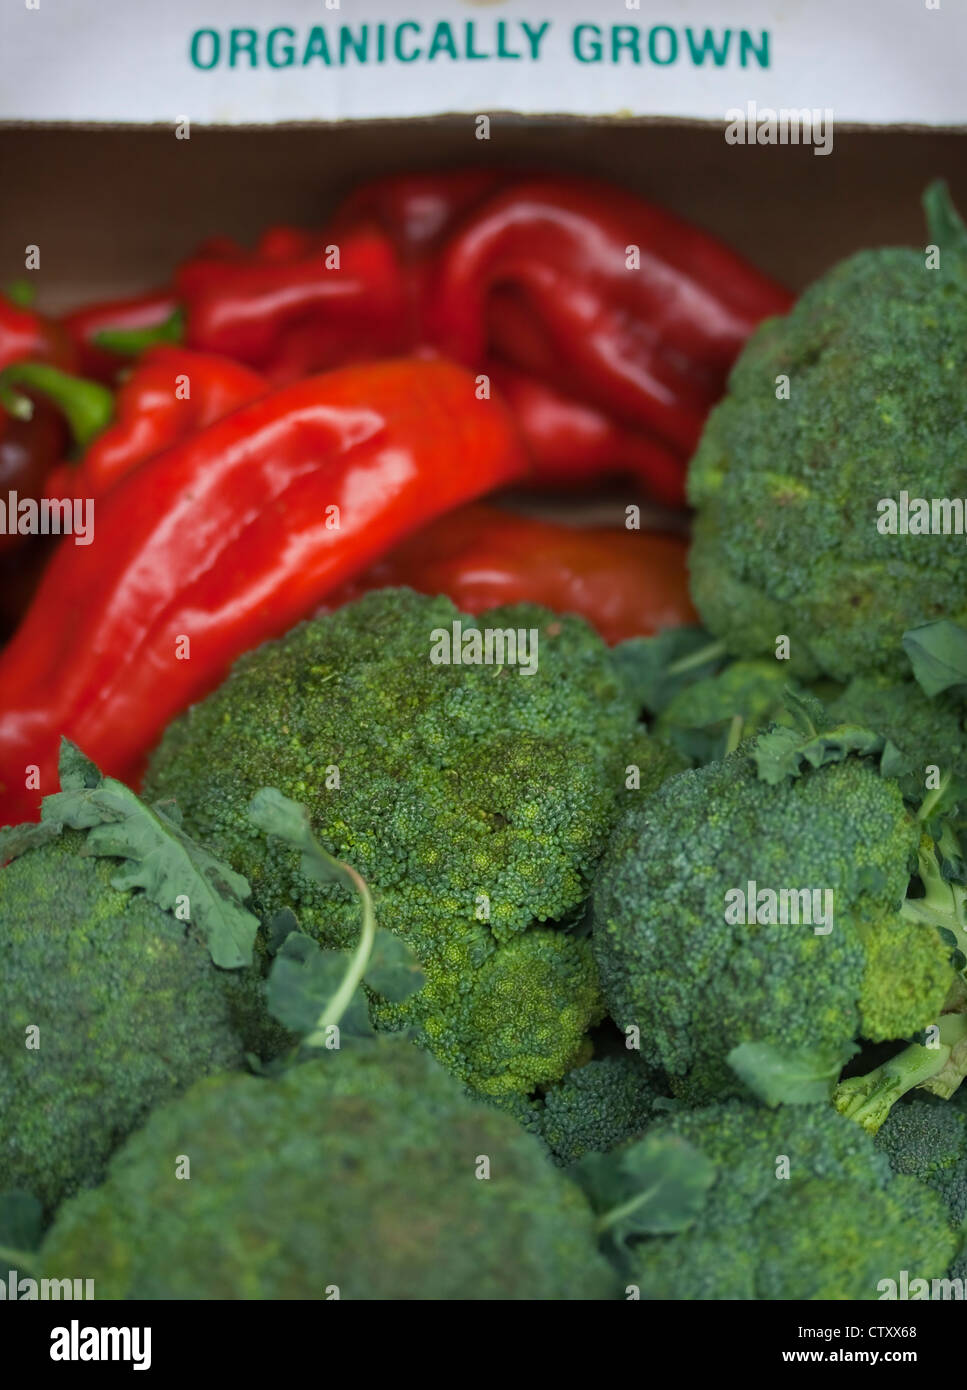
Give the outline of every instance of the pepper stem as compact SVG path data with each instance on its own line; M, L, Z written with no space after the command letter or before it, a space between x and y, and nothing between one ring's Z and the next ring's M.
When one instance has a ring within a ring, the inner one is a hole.
M0 407L19 420L31 420L34 412L34 403L19 387L38 393L55 405L63 414L78 449L83 451L97 435L103 431L112 420L114 411L114 397L110 390L99 383L69 374L48 364L32 362L17 362L0 371Z
M166 319L157 324L137 329L104 329L93 335L92 340L97 347L124 356L138 357L151 347L163 344L179 344L184 341L185 327L185 311L179 307Z

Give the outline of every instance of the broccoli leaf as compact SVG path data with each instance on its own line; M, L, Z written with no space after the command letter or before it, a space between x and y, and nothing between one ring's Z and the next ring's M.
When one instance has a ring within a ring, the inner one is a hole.
M807 1049L785 1051L767 1043L745 1042L732 1049L727 1056L728 1064L750 1090L767 1105L820 1103L829 1099L842 1067L858 1049L854 1044L845 1049Z
M634 1143L607 1154L586 1154L572 1170L599 1214L597 1225L600 1234L606 1234L619 1246L638 1236L679 1233L691 1226L702 1212L708 1191L716 1177L716 1165L686 1141L671 1133L651 1133Z
M364 976L366 985L391 1003L399 1003L421 988L426 980L414 952L400 938L385 930L378 930L372 952Z
M0 828L0 866L30 850L41 847L57 838L64 827L56 822L40 822Z
M804 763L816 768L830 763L842 761L851 754L866 756L883 753L887 746L886 740L871 730L855 725L843 725L821 732L777 727L760 736L752 752L759 777L768 784L775 785L788 778L800 776Z
M721 665L725 655L724 647L712 639L703 629L696 627L684 627L667 630L647 638L631 638L613 647L612 660L641 706L650 714L659 714L676 693L693 682L711 675Z
M312 938L294 931L288 937L275 959L267 980L267 1006L272 1015L287 1028L304 1038L309 1038L316 1030L318 1022L332 998L338 993L347 969L348 957L344 951L323 949ZM357 990L339 1021L340 1031L355 1035L369 1035L373 1033L364 996Z
M43 798L41 822L88 831L83 853L128 861L110 881L121 892L141 888L154 903L190 923L205 942L215 964L228 970L250 964L259 922L242 904L250 895L249 882L185 834L161 809L148 806L133 791L113 778L103 777L75 746L64 740L61 752L62 783L66 790Z
M927 695L933 697L946 690L953 689L959 694L967 693L967 630L946 618L918 626L905 632L902 638L903 647L912 665L914 677Z

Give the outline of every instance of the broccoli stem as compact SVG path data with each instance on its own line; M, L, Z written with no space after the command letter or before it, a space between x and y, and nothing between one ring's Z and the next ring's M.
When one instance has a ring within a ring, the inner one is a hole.
M343 861L337 861L346 877L350 880L360 900L362 907L362 922L359 940L348 967L337 991L330 999L318 1020L314 1031L305 1040L306 1046L318 1046L326 1044L326 1031L330 1026L338 1024L362 980L370 961L375 941L376 923L372 898L367 884L358 872Z
M874 1135L885 1121L894 1103L906 1092L929 1081L945 1068L955 1048L967 1044L967 1013L951 1013L940 1016L937 1045L929 1047L914 1043L865 1076L853 1077L839 1083L833 1094L833 1104L840 1113L860 1124L865 1129Z
M718 660L727 655L727 647L724 640L719 639L712 642L669 665L666 671L666 676L676 676Z
M949 857L959 857L959 848L949 826L945 826L935 848L933 841L922 841L918 854L918 873L925 890L924 897L905 900L901 908L901 915L912 922L929 925L949 932L953 937L960 952L967 957L967 889L961 884L948 881L944 878L937 849Z

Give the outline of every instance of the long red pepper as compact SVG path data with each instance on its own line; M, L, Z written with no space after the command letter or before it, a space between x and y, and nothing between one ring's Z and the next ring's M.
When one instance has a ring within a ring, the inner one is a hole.
M697 622L688 591L686 540L677 536L608 527L575 527L533 518L483 504L469 505L420 530L327 599L324 607L327 612L371 589L402 585L430 595L445 594L463 611L476 614L494 606L521 601L540 603L556 611L583 615L609 643Z
M529 466L508 413L498 399L479 400L473 377L445 362L395 361L305 380L263 397L152 459L120 481L96 506L94 544L84 547L63 538L24 622L0 658L0 824L36 817L41 796L55 788L58 739L66 734L113 775L135 779L147 754L171 718L218 684L235 658L311 613L327 594L421 524L476 496L524 476Z

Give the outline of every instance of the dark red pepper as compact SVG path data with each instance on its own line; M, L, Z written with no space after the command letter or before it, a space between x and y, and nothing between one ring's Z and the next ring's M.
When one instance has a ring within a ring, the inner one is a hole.
M78 371L85 376L108 383L113 382L119 368L126 366L133 352L143 350L153 342L177 340L182 330L179 323L180 305L172 290L165 289L136 296L101 302L75 310L62 319L63 326L75 346Z

